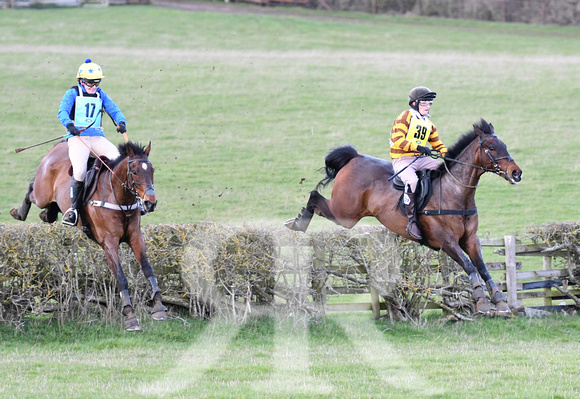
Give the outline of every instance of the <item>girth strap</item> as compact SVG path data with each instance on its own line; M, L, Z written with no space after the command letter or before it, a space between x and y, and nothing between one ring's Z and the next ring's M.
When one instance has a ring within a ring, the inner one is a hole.
M113 210L126 211L134 210L138 208L140 203L136 202L134 204L128 205L117 205L115 204L102 201L94 201L90 200L92 201L88 201L88 204L98 207L101 207Z
M425 210L421 212L422 214L430 216L449 215L459 215L464 216L477 214L477 208L473 209L463 210L448 210L444 209L430 210Z

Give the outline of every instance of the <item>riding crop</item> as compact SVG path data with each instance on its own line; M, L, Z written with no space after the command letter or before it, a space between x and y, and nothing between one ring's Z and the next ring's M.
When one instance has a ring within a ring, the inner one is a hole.
M18 153L31 148L45 144L59 139L63 139L68 135L62 135L64 136L59 136L49 140L45 141L41 143L35 144L27 147L14 149L17 154Z

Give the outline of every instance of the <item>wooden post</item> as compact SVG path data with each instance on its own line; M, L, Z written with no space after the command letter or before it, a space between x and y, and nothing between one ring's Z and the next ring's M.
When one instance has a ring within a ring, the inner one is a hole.
M380 318L380 308L379 295L377 291L374 287L370 286L369 287L371 298L371 304L372 316L375 320Z
M312 243L313 249L313 268L311 277L313 292L313 297L315 304L323 315L325 312L326 299L327 294L326 289L325 255L325 251L323 247L318 244L315 238Z
M515 251L515 236L504 236L505 249L506 269L506 284L507 288L508 304L510 308L514 308L518 307L517 296L516 266Z
M543 270L552 270L552 257L550 256L544 256L543 259ZM552 306L552 300L551 296L544 296L544 298L543 302L544 306ZM553 290L550 288L544 288L542 291L545 293L549 293ZM550 280L550 278L544 278L544 280Z

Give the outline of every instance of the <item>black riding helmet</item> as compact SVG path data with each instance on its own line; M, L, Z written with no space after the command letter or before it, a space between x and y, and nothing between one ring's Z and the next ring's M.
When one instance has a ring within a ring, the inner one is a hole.
M409 104L413 109L418 110L418 106L417 101L433 101L436 97L436 92L432 92L429 88L423 86L419 86L412 89L409 93ZM411 105L414 103L415 101L415 105Z

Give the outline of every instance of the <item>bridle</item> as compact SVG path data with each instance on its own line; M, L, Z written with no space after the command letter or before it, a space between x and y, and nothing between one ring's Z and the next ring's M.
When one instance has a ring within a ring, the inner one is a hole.
M479 185L468 185L463 183L452 174L449 169L446 161L450 161L472 167L473 168L493 173L499 176L505 175L510 181L511 179L508 174L509 164L514 161L510 155L494 158L488 148L484 146L484 143L491 138L497 138L496 134L491 134L484 139L478 137L479 144L480 158L482 162L482 166L472 164L461 161L457 159L445 157L438 153L434 158L442 158L446 169L449 175L459 184L467 188L475 189ZM508 159L508 164L503 172L499 166L498 161ZM490 159L490 167L483 166L483 153Z
M139 195L135 187L141 185L147 186L144 194L152 196L155 195L153 183L144 183L135 180L131 172L131 164L135 162L146 163L152 166L151 162L147 159L131 159L129 156L126 169L126 181L123 181L106 163L102 162L103 165L108 169L107 174L105 177L105 185L108 185L115 200L116 204L106 202L106 190L103 190L101 201L89 201L88 203L94 206L103 207L110 209L119 210L123 212L125 216L131 216L134 210L141 208L144 201ZM121 185L125 194L123 202L127 202L128 197L127 192L136 200L133 204L126 205L121 203L121 202L117 196L113 187L113 175Z
M110 173L109 178L110 187L116 202L124 213L128 216L130 210L134 210L136 208L130 207L131 208L122 205L116 195L112 183L112 176L115 176L125 190L129 192L136 200L136 205L142 205L144 201L139 195L135 187L141 185L146 186L145 193L147 195L155 195L153 183L144 183L135 180L131 171L131 163L146 163L152 167L151 162L147 159L142 158L138 159L132 159L129 157L126 168L126 182L124 182L108 167Z
M124 185L125 188L133 194L135 198L137 198L142 203L142 199L140 198L135 186L146 186L145 194L151 196L155 195L154 188L154 183L147 183L139 182L134 180L133 175L130 171L130 164L134 162L147 163L151 167L153 167L149 159L133 159L129 158L127 165L126 180L130 185Z
M481 154L482 152L486 154L490 161L491 169L483 167L480 168L487 172L491 172L500 176L504 175L508 176L509 164L514 161L512 157L508 155L502 157L496 158L493 157L488 148L484 147L483 145L488 139L493 138L497 138L496 134L491 134L490 136L482 140L481 137L478 138L479 142L480 154L480 158L482 158ZM502 160L507 158L508 164L505 169L505 171L501 170L497 162L498 160Z

